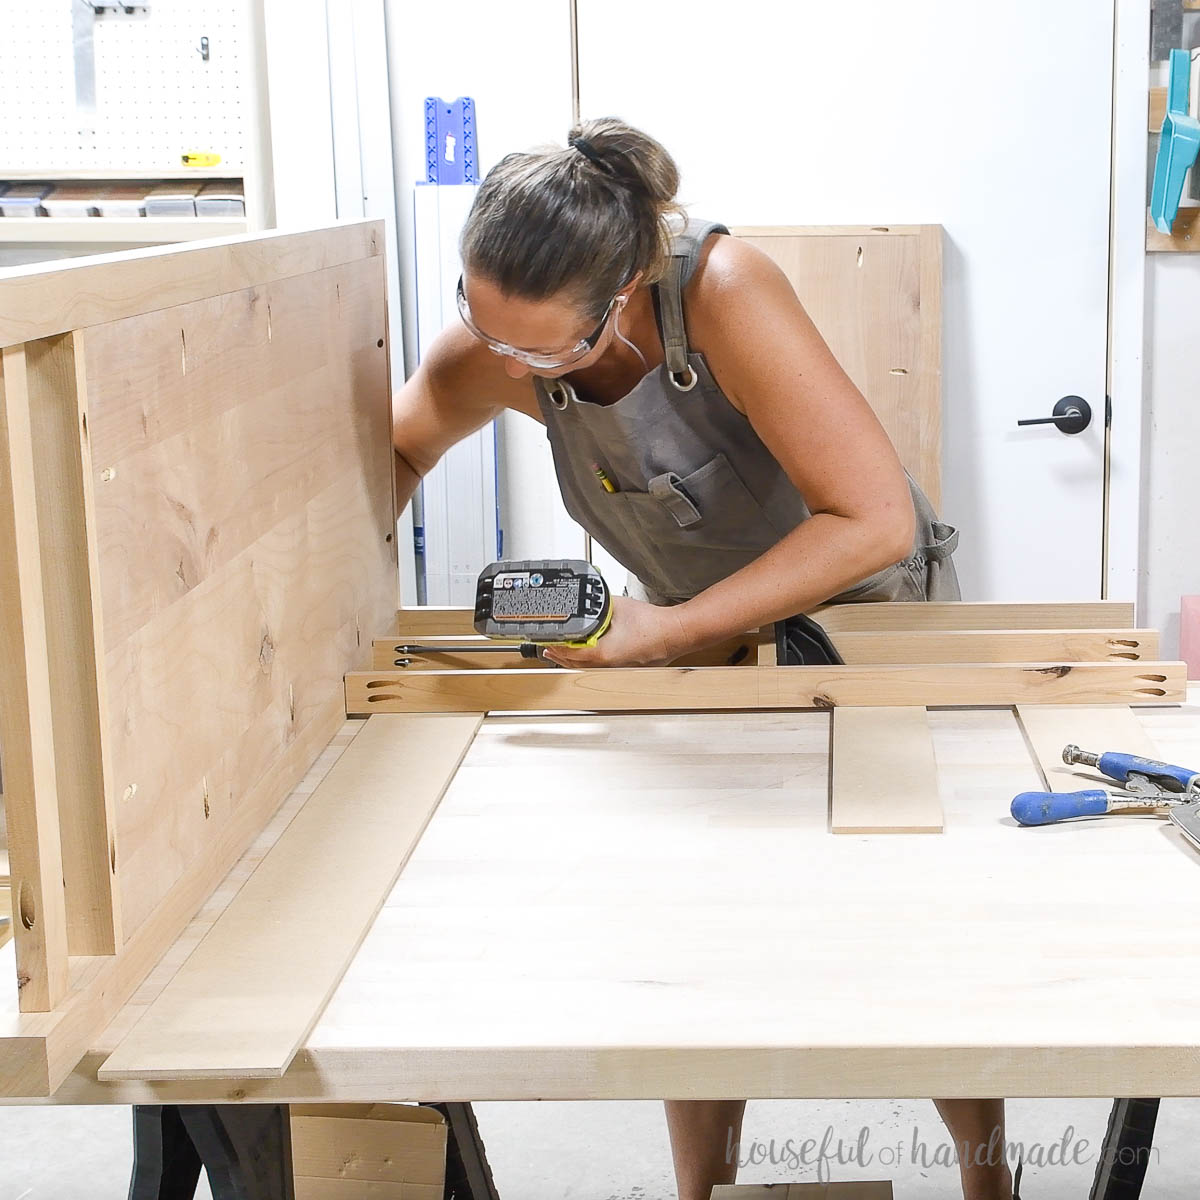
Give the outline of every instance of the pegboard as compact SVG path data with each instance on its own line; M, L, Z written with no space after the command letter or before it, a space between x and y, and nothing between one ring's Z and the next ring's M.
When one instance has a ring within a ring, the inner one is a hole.
M0 178L16 173L144 175L184 172L181 155L194 152L220 154L221 165L203 173L227 176L243 173L247 154L247 123L254 65L247 0L149 0L140 12L97 15L94 22L95 108L91 111L77 104L73 15L74 0L0 0ZM208 38L208 62L201 54L201 38Z

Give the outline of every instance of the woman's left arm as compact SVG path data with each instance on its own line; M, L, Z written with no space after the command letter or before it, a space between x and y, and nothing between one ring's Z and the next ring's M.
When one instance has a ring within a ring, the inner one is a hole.
M732 236L713 239L684 295L690 337L727 397L745 416L804 498L812 515L750 564L680 605L647 613L627 602L615 613L612 631L592 650L553 654L564 665L614 665L619 662L666 661L736 634L805 611L909 555L916 520L906 477L890 440L869 405L832 354L780 269L762 252Z

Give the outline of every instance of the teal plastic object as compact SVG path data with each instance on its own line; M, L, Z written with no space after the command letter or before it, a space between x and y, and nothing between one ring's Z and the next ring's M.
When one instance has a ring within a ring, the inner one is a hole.
M1200 122L1188 115L1190 56L1187 50L1173 49L1170 54L1167 106L1156 160L1150 210L1155 226L1161 233L1170 234L1179 206L1186 172L1195 163L1200 146Z

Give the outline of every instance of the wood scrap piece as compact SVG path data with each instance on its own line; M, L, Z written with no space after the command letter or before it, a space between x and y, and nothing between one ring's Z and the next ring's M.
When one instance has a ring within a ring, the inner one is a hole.
M1035 706L1017 705L1017 713L1029 744L1049 791L1070 792L1097 787L1120 787L1117 783L1104 777L1098 770L1081 765L1069 766L1062 761L1064 746L1071 744L1099 753L1112 751L1156 759L1157 753L1152 740L1134 712L1129 707L1096 705L1073 706Z
M831 833L940 833L943 829L943 812L939 793L937 767L925 707L882 707L878 708L839 708L834 712L831 763Z
M919 630L1048 629L1129 628L1135 624L1133 604L1114 600L1064 603L942 602L905 603L901 602L864 603L836 605L814 611L811 615L829 633L853 630Z
M478 634L474 627L474 609L466 607L416 606L397 610L395 630L398 637L407 638L441 635L452 635L463 634L471 636Z
M281 1076L316 1021L379 910L472 741L482 718L476 715L372 719L357 736L184 965L98 1072L99 1079L271 1078Z
M1018 630L933 630L847 631L834 634L833 641L846 664L985 663L1125 661L1157 660L1159 656L1159 633L1155 630L1140 629Z

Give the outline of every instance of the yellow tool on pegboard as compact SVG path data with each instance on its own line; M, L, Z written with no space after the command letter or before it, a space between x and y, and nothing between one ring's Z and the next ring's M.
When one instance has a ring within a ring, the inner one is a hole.
M217 166L221 161L221 155L210 152L186 152L181 155L182 165L189 167L205 168Z

